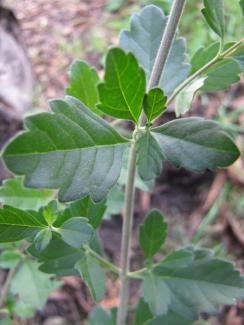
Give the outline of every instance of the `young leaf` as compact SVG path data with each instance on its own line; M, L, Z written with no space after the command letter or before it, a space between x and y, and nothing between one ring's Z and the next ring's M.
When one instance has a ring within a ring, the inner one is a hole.
M129 31L123 31L120 36L120 46L127 52L131 52L134 54L138 61L145 71L148 80L149 80L158 49L164 32L167 21L167 19L161 9L153 5L145 6L139 13L133 15L131 22L131 27ZM161 77L159 85L167 96L187 77L190 71L190 65L185 62L185 47L186 49L185 39L177 37L173 44L167 60L163 75Z
M140 67L134 55L130 53L128 54L124 53L120 48L111 48L107 55L105 69L105 81L98 86L101 103L97 105L98 109L109 115L119 118L131 120L135 121L137 124L142 108L143 100L145 92L145 76L144 72Z
M70 78L69 84L66 89L66 93L71 96L78 98L81 102L98 115L103 113L95 107L99 100L98 91L97 86L99 82L99 78L97 73L95 69L91 67L84 61L77 60L72 63L69 74Z
M204 0L204 6L205 6L202 10L202 14L203 14L208 24L216 34L217 34L222 38L224 38L225 29L224 12L224 0L213 0L215 1L209 0Z
M212 313L217 312L219 304L233 304L233 301L244 298L244 279L237 270L235 270L232 264L226 261L211 256L207 250L192 250L193 257L187 265L183 266L181 257L179 255L180 261L179 267L177 266L175 258L174 265L165 264L162 262L153 271L156 276L161 278L170 290L171 302L170 308L177 313L193 321L197 319L199 314L203 312ZM185 249L189 252L191 250Z
M62 224L62 226L57 230L60 234L62 238L66 243L75 248L79 248L83 245L88 243L91 239L93 234L93 230L92 226L88 223L88 219L80 217L73 217Z
M137 305L135 317L135 323L134 321L133 325L145 325L147 324L149 320L153 319L154 317L152 314L148 305L143 299L140 299Z
M115 325L115 323L113 321L111 314L102 308L103 307L98 306L90 313L89 318L89 325Z
M121 137L107 122L96 116L84 106L81 102L74 98L69 97L65 100L55 100L50 103L54 114L47 113L43 113L26 118L26 125L29 130L19 135L7 146L3 155L4 160L8 168L16 174L22 174L26 175L25 184L30 187L37 187L60 188L59 197L61 201L69 201L79 199L90 194L94 201L99 201L105 198L109 190L116 182L119 176L122 162L122 156L128 142L125 138Z
M38 259L41 264L39 268L42 272L50 274L54 274L60 276L78 275L78 272L74 268L75 263L82 258L84 254L81 250L74 248L67 244L60 238L54 235L48 246L45 250L41 251L41 252L37 250L33 244L27 251L34 257Z
M163 91L159 88L152 88L154 89L150 89L149 93L145 95L143 103L143 108L149 122L151 122L156 118L163 112L165 111L167 107L165 106L167 99L167 97L165 96Z
M82 278L88 286L90 290L94 300L99 303L104 297L105 293L105 275L103 270L100 266L95 259L88 255L85 255L85 256L75 264L75 268L80 274Z
M241 67L239 59L244 57L244 48L241 48L232 55L227 59L223 59L222 61L217 63L209 69L203 74L204 79L204 84L201 88L202 91L211 92L219 91L228 89L232 84L238 82L240 79L240 75L243 70ZM200 69L210 61L218 54L219 48L219 42L211 44L208 48L200 48L193 56L191 61L192 65L192 69L191 74L195 73L196 71ZM235 43L227 43L223 49L226 50ZM235 60L235 55L237 56L237 60Z
M39 220L33 211L24 211L9 206L5 206L0 209L0 242L8 242L17 241L36 235L40 231L48 227L44 220Z
M20 268L14 277L11 283L10 291L14 294L18 294L20 300L36 309L41 309L44 307L48 297L51 292L55 289L59 287L60 283L56 281L50 279L50 277L43 273L38 270L38 264L33 261L25 260L27 261L23 262Z
M42 251L47 247L50 242L50 241L52 237L52 232L50 228L46 228L37 233L37 234L34 239L34 243L37 250Z
M225 167L231 164L239 157L240 153L233 141L221 128L218 124L212 121L199 118L183 118L178 120L174 120L152 130L152 132L159 144L162 150L164 157L178 167L182 167L196 172L200 172L206 169L214 169L220 167Z
M55 201L50 201L49 204L42 209L42 213L45 219L49 226L53 225L58 216L58 211L57 202Z
M80 200L74 202L69 205L65 210L62 217L59 218L59 226L61 221L65 222L64 221L69 219L73 217L80 217L80 216L88 219L93 228L96 229L100 224L106 209L106 201L104 200L100 202L96 203L93 202L89 196L86 197ZM109 196L111 192L112 191L110 191ZM57 226L57 224L54 225Z
M53 191L49 190L44 190L40 191L40 190L29 189L24 187L21 178L15 178L13 179L9 179L5 180L0 188L0 203L24 210L38 210L42 206L46 204L51 199L53 195Z
M190 110L193 99L196 93L204 84L205 77L204 79L203 77L195 80L187 87L176 97L175 110L176 116L178 117L185 114L186 113Z
M166 238L167 234L167 226L161 213L159 210L154 209L147 215L145 220L144 222L140 227L140 231L139 236L140 244L143 250L146 257L146 258L151 259L157 252L160 249L164 242Z
M160 175L162 168L162 163L163 155L161 149L159 145L155 139L151 134L148 129L139 139L136 144L137 156L137 167L138 173L142 180L149 181Z
M169 288L161 278L154 275L150 273L147 273L149 274L145 276L143 280L142 286L144 299L149 305L151 311L153 315L158 316L160 316L166 314L168 310L168 307L171 301L171 294Z

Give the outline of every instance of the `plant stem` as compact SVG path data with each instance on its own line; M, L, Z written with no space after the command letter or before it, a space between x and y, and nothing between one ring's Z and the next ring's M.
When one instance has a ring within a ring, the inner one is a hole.
M158 52L155 60L150 79L148 85L148 89L155 87L159 84L166 62L169 53L174 39L179 22L185 6L186 0L174 0L171 9L166 27L164 32Z
M171 8L167 24L157 53L150 78L148 84L147 91L154 87L158 86L158 85L163 74L163 72L170 50L172 46L177 29L179 22L185 6L186 0L174 0ZM146 121L145 114L142 114L140 119L141 125L145 125Z
M136 138L135 142L131 145L128 178L126 188L125 207L122 233L121 254L121 265L120 282L121 284L120 299L117 318L117 325L125 325L127 314L127 307L129 280L129 276L133 277L133 273L129 273L130 255L130 249L133 220L135 185L134 187L136 168ZM184 7L186 0L174 0L172 6L167 24L158 51L154 64L148 86L148 90L158 85L163 72L168 55L171 48ZM140 119L140 126L144 126L146 122L145 116L142 112Z
M131 147L130 154L129 166L127 184L126 188L125 203L125 207L123 225L122 235L121 252L121 264L120 281L121 285L119 306L117 318L117 325L125 325L127 313L128 288L129 282L128 276L130 260L130 251L133 220L134 202L135 188L134 184L135 180L136 164L136 148L134 142Z
M120 274L121 270L115 265L104 258L93 250L88 246L86 246L85 250L92 256L97 259L100 264L101 264L107 269L117 274Z
M232 54L233 54L241 45L242 47L243 39L238 42L225 51L221 53L218 53L215 58L214 58L201 68L189 77L181 84L179 86L173 93L169 98L166 104L167 107L183 89L187 86L195 79L206 71L214 65L219 62L226 58Z

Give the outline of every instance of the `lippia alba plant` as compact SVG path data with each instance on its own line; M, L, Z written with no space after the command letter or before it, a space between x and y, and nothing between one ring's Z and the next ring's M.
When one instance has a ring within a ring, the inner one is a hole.
M130 271L130 251L135 187L153 188L154 179L161 174L164 160L176 166L196 172L203 172L207 169L213 170L231 165L241 155L233 139L217 122L199 117L182 117L191 107L191 102L196 92L214 92L227 89L231 85L239 81L244 68L244 40L225 42L225 17L223 0L204 0L202 14L212 33L217 34L215 42L199 49L189 63L186 53L186 40L178 35L178 26L185 4L185 0L174 0L168 18L157 6L148 6L132 16L130 29L121 32L118 46L109 49L106 58L104 80L100 80L96 70L83 61L74 61L70 71L70 79L65 98L50 101L51 112L45 112L25 118L25 130L7 144L2 154L3 161L9 170L16 175L24 176L24 185L34 191L20 187L19 179L5 182L1 190L2 202L6 204L0 209L0 242L12 242L24 240L28 243L28 254L36 259L40 271L57 276L80 275L87 285L95 302L99 303L104 298L106 272L111 272L120 277L121 284L120 301L117 311L107 311L97 306L90 316L90 325L122 325L129 324L127 309L129 282L131 278L141 280L140 297L132 325L188 325L197 320L202 312L216 313L220 304L232 304L238 299L244 298L244 279L230 262L216 257L212 252L203 248L190 246L172 252L163 259L155 261L155 256L167 239L167 224L162 212L155 210L149 211L139 229L138 239L145 256L145 263L140 270ZM107 259L102 250L98 232L103 216L111 210L110 205L117 196L111 193L119 190L125 184L125 200L121 250L121 263L118 267ZM160 126L160 119L173 101L175 105L176 118ZM114 125L128 119L133 126L133 132L119 132ZM111 123L107 122L106 115L118 119ZM41 195L40 189L46 189Z

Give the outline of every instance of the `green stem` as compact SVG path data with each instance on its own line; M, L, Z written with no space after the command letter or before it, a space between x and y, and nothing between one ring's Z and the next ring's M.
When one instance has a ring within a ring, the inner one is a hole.
M98 262L105 268L117 274L120 274L120 268L119 268L115 265L104 258L93 250L88 246L86 246L85 249L85 251L89 253L92 256L97 259Z
M129 276L132 277L140 276L140 271L136 272L137 274L133 273L129 273L130 255L130 246L132 230L134 205L135 185L134 187L136 168L136 138L135 141L131 147L130 154L128 177L126 188L125 208L122 234L121 253L121 263L120 282L121 284L120 299L117 318L117 325L125 325L127 314L128 291L129 283ZM176 32L186 1L187 0L174 0L171 9L167 24L158 51L154 64L148 86L148 90L158 85L164 69L167 58L175 36ZM140 126L144 126L146 122L145 114L142 113L140 117Z
M183 89L187 87L190 83L205 72L214 65L219 62L226 58L232 54L242 45L243 41L243 39L241 40L225 51L221 53L218 53L215 58L214 58L201 68L198 70L188 78L181 84L179 86L173 93L169 98L166 104L167 107Z
M134 142L131 147L130 154L129 166L127 183L125 197L125 207L123 225L122 235L121 252L121 264L120 281L121 285L119 306L117 318L117 325L125 325L126 321L127 311L128 289L129 284L128 271L129 273L131 237L132 233L133 219L134 203L135 189L134 182L135 184L136 162L136 148Z

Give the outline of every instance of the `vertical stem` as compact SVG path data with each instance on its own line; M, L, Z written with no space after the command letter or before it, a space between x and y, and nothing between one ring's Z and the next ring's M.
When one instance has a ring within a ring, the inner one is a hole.
M172 46L177 29L179 22L185 6L186 0L174 0L171 8L167 24L164 32L162 38L155 60L150 78L148 83L147 90L148 92L152 88L158 86L168 57L170 50ZM146 121L145 114L142 114L140 119L141 125L145 125Z
M154 64L151 75L148 85L148 89L150 89L157 86L161 78L166 61L172 45L181 16L185 6L186 0L174 0L171 8L167 24L161 42L156 58Z
M135 180L136 164L136 148L134 142L131 147L130 154L129 166L127 183L125 199L125 205L123 225L121 251L121 266L120 281L121 285L120 296L120 301L117 318L117 325L124 325L126 321L127 311L127 304L129 280L126 274L129 272L130 256L130 250L133 220L134 202L135 188L134 184Z
M130 258L130 249L133 221L134 203L135 185L134 187L136 168L136 138L135 141L131 146L130 155L128 177L126 188L125 207L123 225L121 249L121 265L120 280L121 284L120 299L117 320L117 325L126 325L128 294L129 282L128 277ZM174 0L172 6L167 24L154 64L148 86L148 89L157 86L160 80L171 46L173 42L179 21L183 11L186 0ZM139 124L144 125L146 121L144 113L142 113Z

